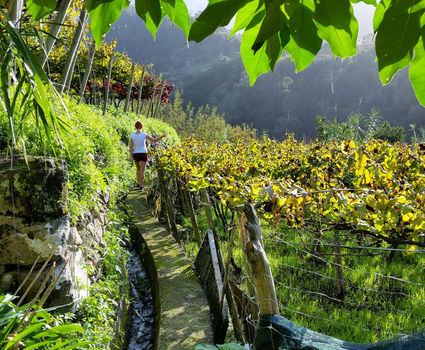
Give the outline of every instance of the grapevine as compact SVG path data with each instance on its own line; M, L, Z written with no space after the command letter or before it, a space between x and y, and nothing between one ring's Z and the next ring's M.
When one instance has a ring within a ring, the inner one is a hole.
M367 236L377 244L384 242L392 245L407 244L413 249L425 246L423 235L425 231L425 170L424 153L418 146L394 145L374 140L358 146L352 141L326 144L318 142L298 142L292 136L281 142L268 139L227 145L207 144L190 139L171 149L162 151L161 161L166 170L180 179L186 188L192 191L208 188L218 195L222 203L234 208L248 201L255 203L264 218L275 224L282 222L292 228L307 228L316 232L324 232L331 229L346 230L359 237Z

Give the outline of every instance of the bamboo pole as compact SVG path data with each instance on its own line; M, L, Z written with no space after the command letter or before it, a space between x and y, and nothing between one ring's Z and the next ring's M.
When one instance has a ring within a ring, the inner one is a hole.
M80 98L78 102L79 103L81 102L84 96L85 89L87 84L88 78L89 77L93 61L96 49L95 44L94 40L90 46L88 54L88 59L86 69L81 86L79 94Z
M106 113L107 103L109 95L109 86L111 78L112 66L114 57L112 54L109 62L108 71L107 82L105 87L105 95L103 107L103 115L107 114Z
M278 302L271 270L262 242L262 236L259 219L251 202L244 205L244 214L247 220L244 226L246 241L244 248L245 255L249 264L252 275L252 279L256 293L258 302L260 315L278 315L279 313Z
M56 41L56 39L62 26L64 20L67 12L72 0L61 0L59 8L57 14L54 20L49 33L44 50L41 50L39 57L38 55L38 61L43 68Z
M136 114L140 114L139 107L141 100L143 89L143 84L145 71L143 67L142 74L139 85L138 96L137 104L136 109Z
M124 109L124 113L126 113L128 109L128 106L130 98L132 91L133 82L134 76L135 64L133 61L130 74L130 82L128 88L127 95L125 101Z
M160 93L159 94L157 98L157 103L156 105L154 115L153 113L154 118L157 118L158 110L160 105L162 101L162 96L164 85L166 83L162 82L161 85Z
M72 78L73 71L74 61L77 57L79 48L81 44L83 35L84 33L84 29L86 25L88 17L88 13L86 12L84 6L81 12L77 28L69 50L69 54L64 67L61 78L60 82L59 91L61 93L66 91L68 79Z
M9 18L17 28L21 28L20 21L21 21L23 5L24 1L22 0L12 0L9 2L8 13Z

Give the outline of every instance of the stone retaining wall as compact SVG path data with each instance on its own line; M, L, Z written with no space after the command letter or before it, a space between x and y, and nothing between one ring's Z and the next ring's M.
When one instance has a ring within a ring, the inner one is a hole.
M48 300L48 306L66 305L68 309L75 310L79 301L86 296L87 290L86 286L90 283L86 267L87 263L96 264L98 258L87 252L93 244L103 245L103 237L106 225L106 215L109 199L108 194L102 194L103 206L100 212L91 211L84 214L74 226L67 209L68 188L68 173L66 164L62 161L37 157L30 157L27 164L22 157L13 159L0 159L0 290L13 293L28 274L33 264L37 261L35 268L24 287L28 287L46 260L53 254L50 264L54 261L56 265L54 275L59 274L65 263L66 266ZM34 295L41 284L41 280L31 288L28 298ZM49 268L42 273L45 277Z

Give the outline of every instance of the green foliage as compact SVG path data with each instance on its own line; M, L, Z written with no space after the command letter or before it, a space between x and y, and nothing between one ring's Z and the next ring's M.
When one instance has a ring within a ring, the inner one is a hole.
M89 296L83 300L76 315L72 316L71 321L80 323L84 329L84 332L79 339L88 343L87 349L109 349L110 342L114 340L116 316L118 311L119 300L128 298L128 279L126 276L126 264L128 257L128 253L122 243L129 240L129 234L127 228L128 217L120 206L113 206L108 214L108 225L105 237L105 247L96 247L96 254L100 254L100 258L96 263L87 267L90 277L94 279L97 275L101 278L89 287ZM94 252L88 252L90 255Z
M122 11L130 4L129 0L120 0L108 1L86 0L85 3L87 10L89 13L91 22L96 24L91 27L91 31L94 39L99 46L100 46L104 36L109 30L111 24L115 22L119 17Z
M224 117L217 112L217 108L211 108L207 105L197 109L196 114L190 103L184 108L181 93L176 91L173 104L163 105L159 118L165 121L175 128L177 132L182 138L193 137L198 140L201 140L208 143L215 142L222 143L239 137L245 139L256 136L256 131L245 125L242 127L232 127L225 122Z
M8 19L6 14L0 10L2 18L0 22L0 63L1 105L6 113L9 121L8 146L14 148L18 139L22 140L24 136L22 126L25 121L29 119L33 120L38 129L42 129L46 138L53 144L54 139L58 146L62 148L61 135L65 125L52 108L48 98L48 90L55 94L58 102L62 101L47 77L41 66L27 45L26 40L37 38L37 33L34 28L26 29L19 29ZM11 84L11 77L14 83Z
M246 348L236 343L228 343L224 344L220 344L216 346L207 344L200 344L196 346L195 345L195 350L218 350L216 349L225 350L245 350Z
M358 143L372 139L378 139L392 143L403 142L405 137L404 128L400 126L392 127L388 121L381 122L377 111L372 111L372 113L366 116L359 113L351 113L346 122L338 122L335 117L332 123L328 118L319 115L315 118L317 131L319 140L327 142L332 141L336 141L353 140Z
M0 331L0 346L2 350L14 349L23 347L28 350L35 349L81 349L88 345L88 342L80 341L74 337L79 333L83 333L83 328L78 325L55 325L53 316L45 310L39 310L34 316L28 325L28 311L32 308L28 305L17 307L13 302L13 296L9 295L0 295L0 327L3 327ZM33 305L35 310L38 305Z
M281 143L267 139L245 143L218 145L187 140L175 148L165 152L163 160L169 176L178 178L195 195L200 188L207 188L216 202L235 212L246 202L254 202L262 221L263 240L274 278L282 315L310 329L348 341L371 342L390 337L401 332L408 333L423 328L425 291L419 271L424 267L425 259L416 248L425 246L423 235L425 224L422 209L425 193L422 179L425 172L423 159L424 153L419 145L406 146L401 144L392 145L374 140L356 145L353 141L327 144L319 142L298 142L291 137ZM346 292L342 298L336 287L337 275L335 265L336 245L340 245ZM228 235L217 228L222 253L226 250ZM236 242L233 246L233 256L241 267L241 248ZM196 256L196 244L189 239L184 245L188 248L190 257ZM203 213L198 213L199 229L204 230L206 225ZM186 228L189 224L188 220L182 220ZM238 275L235 279L240 281L245 277ZM385 251L397 247L400 251ZM209 350L212 345L200 345Z

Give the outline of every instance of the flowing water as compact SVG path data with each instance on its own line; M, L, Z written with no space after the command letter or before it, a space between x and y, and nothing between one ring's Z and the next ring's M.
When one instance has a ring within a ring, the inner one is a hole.
M130 289L131 303L129 313L129 325L127 331L127 350L149 350L153 349L154 321L154 303L149 280L138 255L132 246L127 248L131 256L127 265L130 284Z

